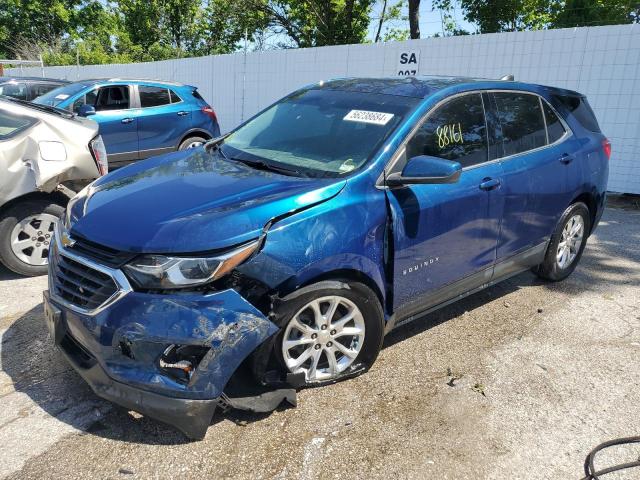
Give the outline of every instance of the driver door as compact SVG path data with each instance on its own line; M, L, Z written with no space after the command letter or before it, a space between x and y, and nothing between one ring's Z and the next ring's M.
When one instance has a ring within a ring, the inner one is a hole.
M416 184L386 189L392 217L394 261L393 274L394 296L394 308L399 318L414 315L490 281L495 260L503 203L501 192L502 172L500 162L494 161L493 144L485 116L483 95L477 92L454 97L431 112L406 145L404 157L393 170L398 171L415 156L428 155L460 162L463 168L459 181L452 184Z

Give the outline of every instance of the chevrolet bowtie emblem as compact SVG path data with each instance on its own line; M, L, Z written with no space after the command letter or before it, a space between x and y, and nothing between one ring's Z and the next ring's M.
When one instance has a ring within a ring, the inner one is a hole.
M66 231L61 233L61 241L62 245L66 248L72 247L76 242Z

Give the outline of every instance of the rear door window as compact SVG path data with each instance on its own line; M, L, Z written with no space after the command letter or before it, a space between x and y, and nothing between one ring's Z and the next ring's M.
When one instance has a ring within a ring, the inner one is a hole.
M139 86L140 103L142 108L155 107L165 105L171 103L170 95L168 89L164 88L149 86Z
M548 136L548 141L550 145L554 143L564 136L566 132L565 128L563 124L559 118L546 101L542 101L543 107L547 128Z
M5 140L13 136L35 124L37 120L0 110L0 141Z
M467 167L488 161L488 143L483 101L480 94L473 93L452 99L432 112L408 143L406 149L407 160L419 155L426 155L456 161Z
M502 133L504 156L511 156L547 145L547 136L539 96L521 92L495 92L494 97L496 102L497 114Z

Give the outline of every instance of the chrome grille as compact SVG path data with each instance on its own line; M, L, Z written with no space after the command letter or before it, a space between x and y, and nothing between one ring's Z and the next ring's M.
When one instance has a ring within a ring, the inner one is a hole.
M114 268L118 268L130 261L136 255L131 253L121 252L116 250L90 241L79 237L74 237L75 243L69 247L68 247L70 251L79 255L93 260L101 264Z
M50 259L50 289L55 296L82 310L94 310L101 306L117 293L119 289L117 284L111 276L60 253L58 244L54 241Z

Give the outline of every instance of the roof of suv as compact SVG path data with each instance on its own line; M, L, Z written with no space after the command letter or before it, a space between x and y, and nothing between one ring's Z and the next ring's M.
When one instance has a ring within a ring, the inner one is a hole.
M440 90L456 86L477 86L482 89L503 88L507 85L512 89L519 89L529 91L545 88L561 93L576 95L582 95L577 92L551 87L509 80L502 80L475 78L447 76L432 76L404 77L371 78L342 78L321 82L315 88L324 88L336 90L393 95L420 98L425 98Z
M100 84L109 83L119 83L123 82L135 84L154 84L168 86L182 87L187 85L180 83L176 82L159 80L149 79L118 78L100 78L96 79L88 79L80 80L73 83L82 83L88 85Z
M12 77L5 76L0 78L0 82L21 81L26 81L30 82L41 81L59 83L64 84L71 83L67 80L51 78L39 77L22 76Z

